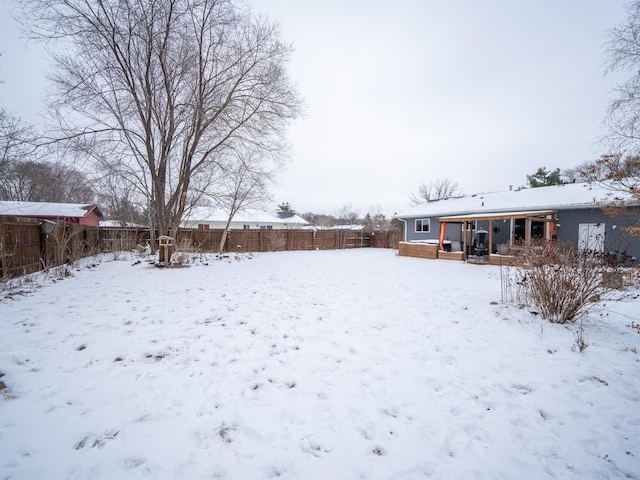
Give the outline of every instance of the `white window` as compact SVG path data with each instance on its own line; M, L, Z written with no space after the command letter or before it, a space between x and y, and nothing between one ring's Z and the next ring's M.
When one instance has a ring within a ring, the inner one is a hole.
M244 224L243 227L244 230L248 230L252 228L251 227L249 224Z
M415 232L421 232L426 233L430 232L430 219L426 218L428 219L416 219L415 222Z

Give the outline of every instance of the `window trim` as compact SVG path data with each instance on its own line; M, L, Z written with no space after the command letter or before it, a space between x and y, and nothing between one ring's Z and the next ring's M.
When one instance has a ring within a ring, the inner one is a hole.
M418 218L414 219L414 229L415 233L430 233L431 230L430 225L430 218ZM422 229L418 229L418 222L422 222L420 224ZM426 224L426 231L425 228L425 222Z

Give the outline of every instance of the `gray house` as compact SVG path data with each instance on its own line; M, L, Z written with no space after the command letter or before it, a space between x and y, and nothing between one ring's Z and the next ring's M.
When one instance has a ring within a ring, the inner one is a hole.
M508 246L518 242L528 242L534 239L556 239L574 243L581 248L603 252L625 252L634 257L640 257L640 239L631 237L625 230L627 226L637 224L637 216L611 217L604 211L604 207L622 202L636 215L640 213L640 205L629 196L594 184L577 183L571 184L465 196L420 204L396 216L405 223L404 243L434 245L441 252L461 252L453 258L465 259L469 255L499 255L506 252Z

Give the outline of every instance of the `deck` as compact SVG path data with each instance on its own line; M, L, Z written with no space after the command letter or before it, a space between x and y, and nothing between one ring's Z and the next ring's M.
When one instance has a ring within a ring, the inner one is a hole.
M404 256L427 259L435 259L450 260L465 261L476 264L485 264L509 266L514 264L514 257L506 255L495 254L491 254L487 256L468 256L465 258L464 252L460 251L453 252L440 250L438 244L415 242L399 242L399 255Z

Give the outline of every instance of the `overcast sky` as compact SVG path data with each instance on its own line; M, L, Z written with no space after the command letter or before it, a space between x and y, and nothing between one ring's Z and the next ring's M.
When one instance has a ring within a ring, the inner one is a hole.
M283 39L295 47L289 66L290 74L305 101L307 114L290 128L291 160L272 191L277 202L288 202L299 212L334 213L346 204L363 214L375 208L388 215L407 208L409 195L422 183L445 177L457 182L466 194L503 190L526 183L526 176L541 166L566 169L605 153L598 140L603 131L602 122L617 78L603 76L605 32L625 19L625 0L398 0L394 2L371 0L249 0L256 12L264 13L280 23ZM36 123L46 85L43 76L46 65L34 45L25 45L7 14L7 0L3 0L0 12L0 104L13 113Z

